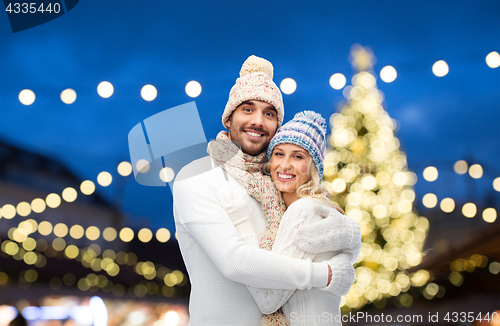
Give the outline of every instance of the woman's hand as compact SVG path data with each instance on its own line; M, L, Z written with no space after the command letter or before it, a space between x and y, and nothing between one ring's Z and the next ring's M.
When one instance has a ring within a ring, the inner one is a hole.
M318 214L324 218L318 222L302 226L298 232L294 239L295 244L301 249L307 252L314 253L320 253L332 251L336 251L350 248L360 246L361 241L361 237L359 224L355 221L342 214L335 209L315 202L311 213Z
M226 212L229 216L236 228L240 236L254 232L251 219L252 214L252 210L247 202L243 196L236 191L228 187L219 189L216 195L218 200L222 207Z

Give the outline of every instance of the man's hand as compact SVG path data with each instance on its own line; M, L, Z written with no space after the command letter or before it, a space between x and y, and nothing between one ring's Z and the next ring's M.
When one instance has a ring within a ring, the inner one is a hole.
M359 224L355 221L342 214L335 209L318 203L313 206L313 211L324 218L318 222L302 226L298 232L294 239L295 244L301 249L307 252L314 253L320 253L353 248L361 245L361 237Z
M350 291L351 286L355 279L355 271L350 261L350 256L347 254L340 254L333 257L329 260L323 262L328 264L329 268L329 282L326 287L318 288L323 291L324 291L340 296L346 295Z
M231 219L237 230L240 236L251 233L254 233L253 227L251 221L252 211L250 207L245 198L229 187L225 188L221 188L216 195L219 202L222 208L224 209Z
M332 270L329 264L328 266L328 281L327 286L330 285L332 278Z

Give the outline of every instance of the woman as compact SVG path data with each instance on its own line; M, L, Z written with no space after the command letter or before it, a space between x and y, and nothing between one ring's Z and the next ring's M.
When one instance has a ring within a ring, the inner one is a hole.
M323 162L325 153L326 123L320 115L311 111L297 113L294 118L279 129L269 145L267 154L269 163L267 164L271 177L258 173L244 172L240 169L233 168L228 164L225 171L244 184L248 184L247 192L261 202L266 220L266 232L260 242L261 248L292 257L317 261L327 260L336 255L344 255L350 262L350 267L356 261L361 244L360 232L358 223L343 215L343 211L329 200L329 193L319 184L323 171ZM352 283L346 284L338 291L339 295L334 295L316 288L301 291L262 289L247 287L264 315L260 325L305 325L340 324L340 295L346 295ZM231 218L239 233L248 244L259 245L259 241L252 227L248 205L242 197L237 197L228 190L222 189L217 195L222 206ZM335 240L338 251L322 252L320 247L311 252L302 251L297 245L308 241L308 237L299 234L304 226L320 221L327 215L335 219L333 224L338 234ZM280 311L281 306L286 319Z

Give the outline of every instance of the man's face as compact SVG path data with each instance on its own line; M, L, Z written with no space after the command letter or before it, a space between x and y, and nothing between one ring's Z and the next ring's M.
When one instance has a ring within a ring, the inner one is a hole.
M239 143L243 152L253 155L257 155L265 150L276 131L278 123L277 118L277 112L273 106L265 102L254 100L243 102L234 110L228 123L229 127L229 138Z

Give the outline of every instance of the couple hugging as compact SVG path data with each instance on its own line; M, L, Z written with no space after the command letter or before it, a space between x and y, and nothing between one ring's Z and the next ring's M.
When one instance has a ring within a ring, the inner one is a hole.
M191 283L189 310L191 326L206 325L214 326L301 325L340 325L340 297L347 294L355 278L353 265L358 256L361 245L360 229L358 223L344 215L342 210L329 200L329 193L320 184L326 147L326 122L320 115L311 111L302 111L282 127L284 112L281 92L272 80L273 67L267 60L252 56L246 60L232 89L222 117L223 124L229 131L217 134L217 140L209 143L207 157L196 160L186 166L178 173L173 189L175 222L178 240Z

